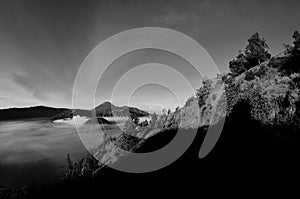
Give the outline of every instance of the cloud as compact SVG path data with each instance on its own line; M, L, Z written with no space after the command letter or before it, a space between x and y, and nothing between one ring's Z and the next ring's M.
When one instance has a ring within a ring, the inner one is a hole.
M36 78L36 75L30 74L26 72L21 68L11 67L0 67L0 108L27 106L41 105L41 104L49 106L58 106L71 107L71 94L67 91L71 89L65 89L65 85L55 87L58 81L51 83L52 82L44 77L44 82Z
M0 108L15 106L27 106L36 104L40 104L41 102L40 100L33 96L33 91L29 89L25 86L15 81L15 77L18 76L24 76L27 74L23 72L25 71L19 70L15 70L12 68L8 68L4 69L0 68Z

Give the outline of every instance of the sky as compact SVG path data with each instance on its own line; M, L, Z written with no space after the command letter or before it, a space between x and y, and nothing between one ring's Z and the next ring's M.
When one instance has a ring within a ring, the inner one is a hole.
M99 43L116 34L130 29L142 27L158 27L169 28L186 34L201 44L211 57L221 72L228 72L228 62L235 57L239 49L243 49L247 43L247 38L257 31L265 38L270 48L270 52L274 55L282 51L284 43L291 43L293 31L300 29L300 1L258 0L241 1L237 0L193 0L189 1L173 0L102 1L63 1L25 0L27 1L5 0L0 2L0 108L33 106L40 105L59 107L72 107L72 94L75 77L79 68L87 56ZM177 99L179 94L185 98L190 94L180 81L172 80L178 73L170 69L169 65L182 65L183 69L188 63L174 55L156 50L141 50L122 56L112 63L97 89L96 102L100 103L107 99L105 93L107 88L111 90L111 85L100 89L102 85L107 85L111 82L111 78L120 83L118 96L114 98L115 104L120 105L128 103L144 109L160 108L162 107L173 108L180 104ZM136 80L143 79L150 76L164 79L177 88L176 93L168 87L150 82L146 85L141 85L130 95L130 99L124 98L126 88ZM199 78L187 73L188 78L193 82L193 87L200 86ZM130 67L136 67L135 74L130 74ZM163 62L148 64L144 60L152 62L154 60ZM83 104L80 108L93 108ZM139 60L139 66L132 60ZM119 70L124 67L129 70ZM129 73L124 76L124 71ZM170 71L175 72L170 75Z

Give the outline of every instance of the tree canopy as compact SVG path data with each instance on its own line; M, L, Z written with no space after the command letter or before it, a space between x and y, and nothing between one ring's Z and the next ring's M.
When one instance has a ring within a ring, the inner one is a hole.
M229 62L229 67L231 72L234 76L238 75L255 66L269 59L270 59L271 55L268 51L269 48L264 38L261 38L259 34L255 33L246 41L248 41L248 45L246 46L244 51L239 51L239 53L237 57L233 60Z

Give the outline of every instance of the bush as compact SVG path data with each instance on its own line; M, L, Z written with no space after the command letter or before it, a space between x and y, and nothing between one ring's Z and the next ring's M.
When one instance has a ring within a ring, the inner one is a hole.
M198 100L199 107L203 106L204 104L205 106L206 100L207 99L209 94L210 94L212 87L212 80L210 79L205 79L207 80L203 80L202 85L197 91L196 94L196 96Z
M264 38L260 38L259 34L255 32L248 40L248 44L245 49L244 51L239 51L239 53L237 57L233 60L229 62L229 67L231 72L233 76L236 76L250 69L251 68L256 66L269 59L270 59L271 55L270 54L267 50L269 48Z
M255 73L251 71L247 71L245 74L245 80L247 81L251 81L255 79Z
M260 78L261 78L267 75L268 70L267 66L266 66L262 64L259 69L256 73L255 75Z
M185 104L185 106L189 106L195 99L195 96L191 96L193 97L188 98Z

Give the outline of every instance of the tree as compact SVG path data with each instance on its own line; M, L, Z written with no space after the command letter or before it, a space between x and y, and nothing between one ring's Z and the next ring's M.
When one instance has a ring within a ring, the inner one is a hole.
M70 155L68 152L67 157L67 162L66 173L66 177L72 177L73 175L73 167L74 169L73 163L70 157Z
M242 52L243 51L239 51L239 53L237 57L233 60L229 62L229 68L233 76L236 76L242 73L247 70L247 65L248 63L246 57Z
M185 106L189 106L195 99L195 96L192 96L188 98L185 104Z
M295 31L293 34L292 38L294 39L293 44L294 44L294 48L292 49L294 49L294 53L298 53L297 54L299 57L300 47L300 35L299 31Z
M205 106L205 102L208 96L211 91L212 85L212 80L210 79L205 79L206 80L203 80L202 85L198 90L197 89L196 96L198 100L199 107L203 106L204 104Z
M157 121L157 117L156 113L154 113L151 118L151 124L154 125L155 125L156 121Z
M270 59L271 55L267 50L269 48L264 38L260 38L259 34L255 32L248 40L248 44L245 49L244 51L239 51L238 56L233 60L229 62L229 66L232 76L236 76L261 63L269 59Z
M167 114L168 115L172 112L170 111L172 110L168 109Z
M247 69L248 69L260 64L260 63L270 59L271 55L267 50L269 48L264 38L260 38L259 34L258 33L254 33L248 40L248 45L246 46L245 53L246 58L248 63L247 64Z
M140 123L140 119L137 117L134 119L134 123L137 125Z
M294 40L292 45L285 45L285 52L284 52L286 56L280 59L279 61L278 59L275 61L279 62L276 67L284 71L288 74L299 72L300 70L299 64L300 60L300 35L299 31L295 31L292 36L293 40Z

